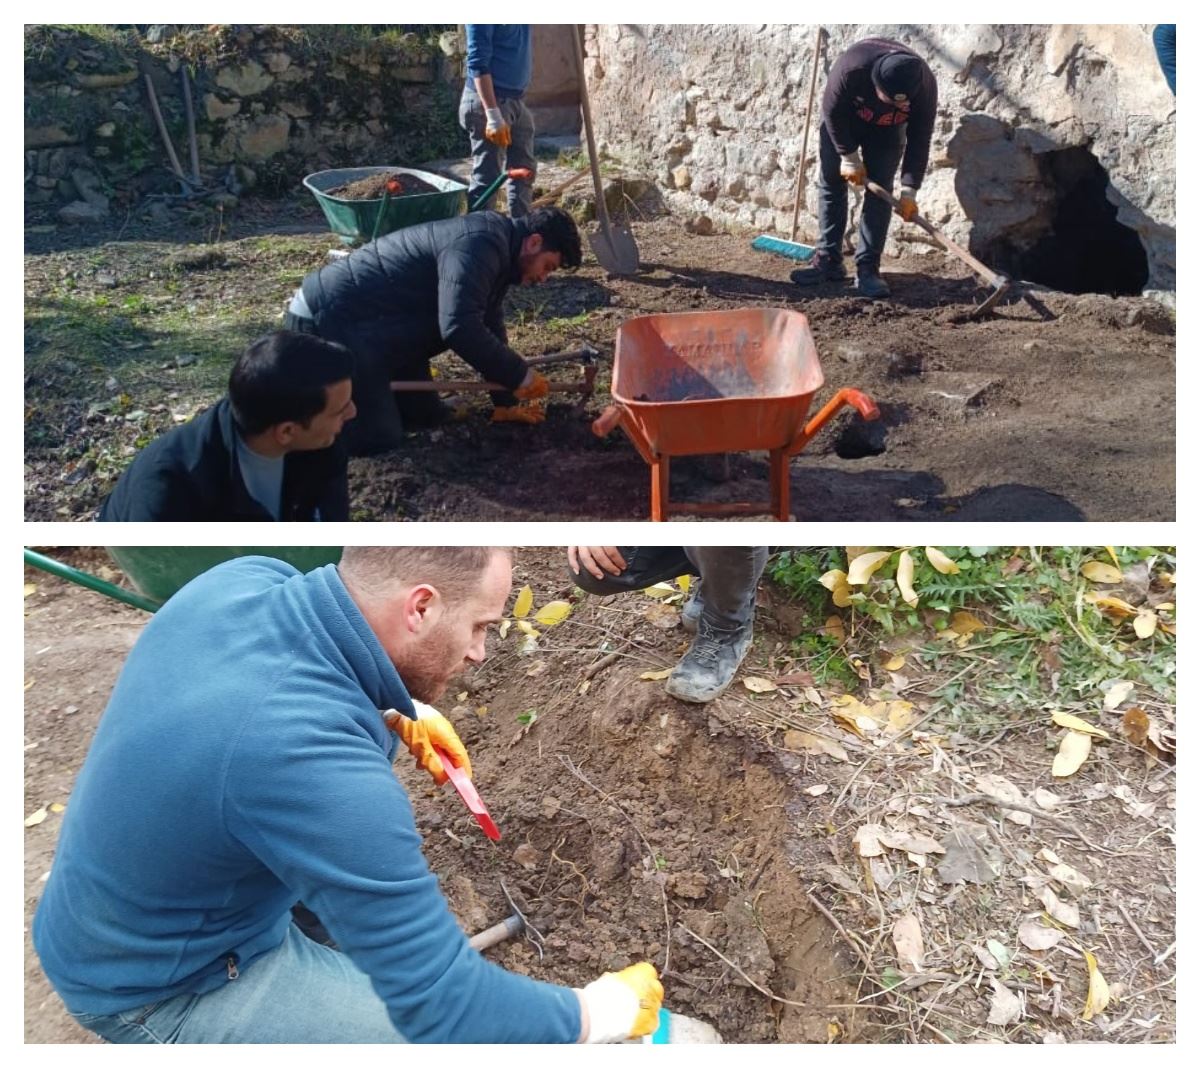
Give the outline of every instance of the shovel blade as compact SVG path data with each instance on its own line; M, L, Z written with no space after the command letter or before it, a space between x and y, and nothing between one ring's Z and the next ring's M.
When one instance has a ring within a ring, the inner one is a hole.
M627 228L611 225L606 230L602 229L588 235L589 244L599 264L610 274L620 276L632 275L638 272L640 264L640 255L635 239Z

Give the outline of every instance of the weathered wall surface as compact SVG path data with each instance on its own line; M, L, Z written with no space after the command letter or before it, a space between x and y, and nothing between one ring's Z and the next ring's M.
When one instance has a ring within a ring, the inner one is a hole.
M1175 102L1159 70L1147 26L1069 25L873 25L830 27L818 85L818 101L831 60L862 36L888 36L913 48L929 62L939 82L939 111L929 169L919 198L923 214L954 238L977 245L1000 237L1018 242L1042 226L1052 197L1039 164L1040 154L1076 146L1088 147L1109 174L1108 200L1118 207L1118 220L1138 233L1148 257L1151 289L1175 289ZM656 179L674 211L709 217L718 227L789 233L816 27L811 25L590 25L586 65L600 143ZM815 117L809 154L806 224L809 237L815 236Z

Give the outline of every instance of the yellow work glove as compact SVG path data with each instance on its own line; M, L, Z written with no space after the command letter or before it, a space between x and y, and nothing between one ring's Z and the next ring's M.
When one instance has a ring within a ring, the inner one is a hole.
M520 387L514 391L514 395L521 400L533 400L546 397L549 393L549 384L546 378L535 370L531 369Z
M905 222L911 222L919 212L915 194L916 190L910 187L904 186L896 210Z
M839 169L840 176L849 183L859 186L864 185L867 177L867 173L859 152L857 150L851 154L842 156Z
M615 973L606 973L578 992L587 1009L588 1031L584 1040L587 1044L619 1042L653 1033L658 1027L658 1015L663 999L663 988L653 966L647 962L640 962Z
M501 147L509 147L511 143L511 127L504 119L501 108L485 108L486 123L484 136L487 141Z
M383 714L389 728L397 733L415 759L417 766L427 771L438 785L444 784L448 777L441 760L433 749L435 745L446 753L455 767L461 768L470 778L472 772L469 756L451 723L440 713L429 706L414 702L417 707L419 719L414 720L391 709Z
M495 423L508 422L514 422L528 424L539 424L545 421L546 413L543 406L536 404L526 404L495 408L492 415L491 422Z

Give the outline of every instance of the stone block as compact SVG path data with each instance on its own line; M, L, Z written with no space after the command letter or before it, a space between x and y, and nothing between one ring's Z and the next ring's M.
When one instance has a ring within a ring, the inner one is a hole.
M42 127L26 127L24 134L24 144L26 148L40 148L77 143L77 137L56 124Z
M264 91L272 85L275 79L256 61L252 59L236 66L224 67L217 73L215 81L218 86L238 96L244 97L256 95Z
M241 100L226 101L211 92L204 95L204 102L205 113L209 121L221 121L231 118L241 110Z
M83 224L101 222L108 218L108 209L99 205L84 201L74 201L60 209L57 214L60 221L70 224Z
M252 162L262 162L284 151L287 147L291 125L291 121L286 115L265 115L248 122L238 135L237 144L241 157Z

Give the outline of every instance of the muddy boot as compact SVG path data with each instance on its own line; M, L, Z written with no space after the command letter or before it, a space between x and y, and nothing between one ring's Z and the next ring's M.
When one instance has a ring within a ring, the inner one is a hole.
M842 256L838 254L830 254L819 250L814 257L811 266L792 271L790 277L793 282L800 285L814 285L845 282L848 278Z
M890 297L890 288L881 278L877 267L862 265L857 268L856 290L862 296L869 299L885 299Z
M703 601L701 595L701 581L700 577L692 576L691 595L681 609L681 624L686 631L693 634L697 633L699 622L703 612Z
M719 629L702 617L699 622L698 632L686 654L672 672L666 683L666 692L677 699L694 703L706 703L716 698L728 688L751 645L753 633L752 622L739 628Z

